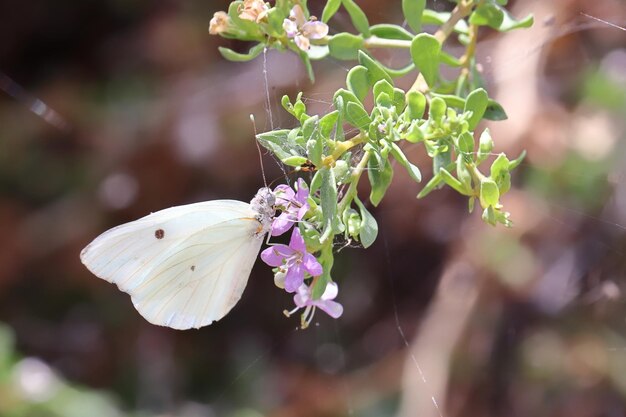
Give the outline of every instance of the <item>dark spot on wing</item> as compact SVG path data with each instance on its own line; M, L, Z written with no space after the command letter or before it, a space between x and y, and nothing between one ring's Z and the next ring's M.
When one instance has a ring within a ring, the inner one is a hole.
M165 233L163 229L157 229L155 232L155 237L158 239L162 239L164 237Z
M196 269L195 265L192 265L191 267L191 271L195 271L195 267Z

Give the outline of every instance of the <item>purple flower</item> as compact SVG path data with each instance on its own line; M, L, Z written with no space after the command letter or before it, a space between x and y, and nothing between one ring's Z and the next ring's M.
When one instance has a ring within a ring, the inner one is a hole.
M282 244L274 245L261 252L261 258L264 262L273 267L279 267L275 281L278 286L284 285L286 291L292 293L296 291L304 282L304 275L306 271L312 276L319 276L322 272L322 266L313 255L307 252L305 243L300 233L299 227L294 229L288 246Z
M338 288L337 284L333 282L329 282L326 286L325 291L319 299L312 299L312 291L310 287L304 283L298 288L297 293L294 297L294 301L297 307L293 310L289 312L284 313L289 316L302 308L306 308L302 316L301 327L304 328L308 327L313 317L316 308L319 308L335 319L340 317L343 312L343 307L340 303L333 301L336 297L338 293Z
M286 185L279 185L274 190L276 197L276 201L275 206L283 207L280 215L274 219L271 232L271 236L278 236L289 230L296 222L301 220L310 207L307 201L309 195L309 191L305 183L302 179L298 179L296 192L290 187Z
M308 51L310 48L310 40L324 38L328 33L329 28L326 24L313 19L308 21L306 20L303 9L300 5L296 5L291 9L289 19L284 19L283 27L288 37L293 38L298 48L304 51Z

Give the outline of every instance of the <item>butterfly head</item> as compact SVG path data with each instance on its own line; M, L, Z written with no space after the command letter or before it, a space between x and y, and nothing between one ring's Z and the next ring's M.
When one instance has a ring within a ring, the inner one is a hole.
M256 218L258 219L262 226L262 230L256 234L261 237L271 229L272 222L275 216L275 210L274 206L276 202L275 195L269 188L266 187L259 189L255 196L250 203L252 208L257 214Z

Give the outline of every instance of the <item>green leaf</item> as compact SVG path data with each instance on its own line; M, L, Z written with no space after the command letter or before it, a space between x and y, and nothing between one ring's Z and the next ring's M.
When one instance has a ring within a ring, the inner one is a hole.
M378 24L370 27L370 31L372 35L380 38L398 40L413 40L413 35L408 31L401 26L390 24Z
M429 34L423 33L418 35L413 39L410 50L412 59L416 66L422 74L428 85L432 88L437 80L439 75L439 62L441 49L441 45L435 37Z
M343 102L343 106L345 109L346 104L350 102L353 102L360 105L362 104L358 98L350 91L343 89L338 89L334 95L333 100L335 102L335 106L341 113L341 108L337 104L337 97L341 97Z
M387 80L383 79L375 83L373 87L373 94L375 99L382 93L386 93L389 98L390 96L390 98L394 96L394 89L393 85L388 82Z
M337 208L337 191L335 178L332 170L324 167L321 171L321 191L320 195L321 199L321 204L323 216L324 230L322 238L320 240L323 244L330 236L331 238L334 226L336 222Z
M404 90L398 88L394 88L393 91L393 95L392 97L394 105L396 109L396 114L401 114L404 109L406 106L406 94Z
M474 10L470 16L469 20L470 24L481 26L488 26L494 29L498 30L503 22L504 18L504 14L502 10L499 6L492 3L487 3L479 6Z
M426 99L424 95L420 92L414 91L410 91L407 95L407 115L409 120L417 120L422 118L424 114L426 106Z
M268 24L266 29L268 34L273 37L281 37L284 33L283 23L285 18L287 17L283 11L277 8L272 8L267 11L266 16Z
M384 164L381 168L378 163L376 158L370 158L368 161L368 175L371 186L370 200L373 205L376 206L380 203L392 181L393 175L393 170L391 164L384 158Z
M302 132L306 146L308 158L310 160L317 166L322 165L323 141L320 134L319 121L317 114L307 119L302 126Z
M421 173L417 166L416 166L409 161L406 156L400 148L396 143L391 143L391 153L398 163L404 167L407 171L409 175L413 180L417 182L421 182L422 178Z
M325 115L321 118L319 123L320 131L321 135L325 138L329 138L332 132L334 127L337 122L339 113L337 109Z
M408 74L415 69L415 65L412 61L406 66L402 68L398 68L398 69L391 68L379 62L379 65L393 78L403 77L404 76Z
M466 99L464 108L464 112L471 111L472 113L471 117L467 120L468 124L469 130L473 131L481 120L487 108L488 104L488 97L487 93L484 89L480 88L471 92Z
M494 142L487 127L482 133L479 140L479 149L477 155L477 163L483 162L490 154L494 146Z
M282 161L293 156L300 156L297 150L297 145L293 144L288 138L291 131L287 128L282 130L276 130L259 134L257 135L257 139L261 145L273 153Z
M523 150L519 157L509 163L509 171L511 171L517 167L524 159L526 155L526 151L524 150Z
M441 167L440 171L441 177L444 182L452 188L459 193L463 195L467 195L467 192L465 188L462 183L445 169Z
M437 173L443 168L447 168L452 162L452 156L451 152L448 148L447 150L438 152L433 158L433 173Z
M472 134L468 132L463 132L458 138L458 146L460 151L466 156L471 156L474 151L474 139Z
M359 101L363 102L369 91L370 86L369 81L368 69L361 65L357 65L350 70L347 75L346 83L349 90L352 91Z
M448 94L444 94L432 93L430 94L434 97L438 97L444 100L446 104L450 107L454 107L456 108L463 109L465 106L465 99L456 95Z
M306 51L301 51L300 50L299 55L304 65L308 75L309 79L313 84L315 80L315 78L312 66L308 55Z
M505 194L510 189L511 183L511 177L509 172L509 168L510 162L504 153L502 153L493 161L490 172L490 178L494 180L498 187L500 195Z
M424 197L430 193L434 190L439 187L439 186L443 181L441 172L440 172L433 176L433 177L420 192L417 196L418 200Z
M344 60L350 60L357 59L359 50L363 48L364 42L362 36L359 36L348 33L340 33L331 37L328 42L329 50L331 56L337 59Z
M327 2L323 10L321 17L321 21L325 23L327 23L338 10L341 4L341 0L327 0Z
M456 57L443 51L441 51L439 57L440 62L444 64L448 65L452 67L459 67L462 65L461 64L460 60Z
M486 178L481 180L480 189L480 203L483 208L492 207L497 206L499 199L499 192L497 184L491 179Z
M501 105L494 100L489 99L487 107L483 116L483 118L488 120L497 121L506 120L508 117L505 111Z
M307 162L307 158L300 156L291 156L293 157L288 157L282 160L282 163L288 166L299 167Z
M370 36L369 22L366 15L360 7L352 0L342 0L343 5L348 13L355 28L366 37Z
M402 0L402 10L405 18L410 28L416 33L421 32L422 20L422 15L424 11L426 3L426 0Z
M329 48L327 45L311 45L309 50L306 52L308 57L312 60L321 60L327 57L330 53Z
M462 185L464 190L461 194L467 195L471 195L472 185L472 177L466 164L465 159L463 155L458 155L456 159L456 169L457 177L459 181Z
M393 85L393 82L390 76L379 64L363 51L358 51L358 57L359 63L368 69L368 77L370 85L373 86L377 82L382 79L386 80L389 84Z
M517 20L510 15L506 9L502 9L504 17L502 22L499 28L500 31L508 31L520 28L527 28L532 26L534 22L534 18L532 14L530 14L521 20Z
M438 97L434 97L430 102L429 115L429 119L440 123L443 119L446 114L447 106L446 102L442 98Z
M251 48L248 53L244 54L236 52L228 48L224 47L218 47L219 51L224 58L230 61L238 62L242 62L249 61L257 57L264 49L265 45L260 43Z
M359 235L361 243L364 248L368 248L373 244L377 237L378 231L378 227L376 219L372 215L365 207L363 203L357 198L355 198L355 202L359 209L361 218L360 233Z
M417 143L423 140L424 140L424 135L419 126L417 122L417 121L414 120L409 127L405 136L405 138L408 142L413 143Z
M346 105L346 121L358 128L362 130L367 130L368 126L371 124L371 120L368 114L362 106L363 105L353 102L348 102Z

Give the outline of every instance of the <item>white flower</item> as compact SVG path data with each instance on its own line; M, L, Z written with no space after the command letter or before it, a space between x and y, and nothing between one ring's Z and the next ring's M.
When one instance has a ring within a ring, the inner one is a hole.
M296 5L291 9L289 19L285 19L283 23L283 27L288 37L293 38L298 48L304 51L308 51L310 48L310 40L324 38L328 33L329 29L327 25L312 18L308 22L305 18L304 12L300 5Z

